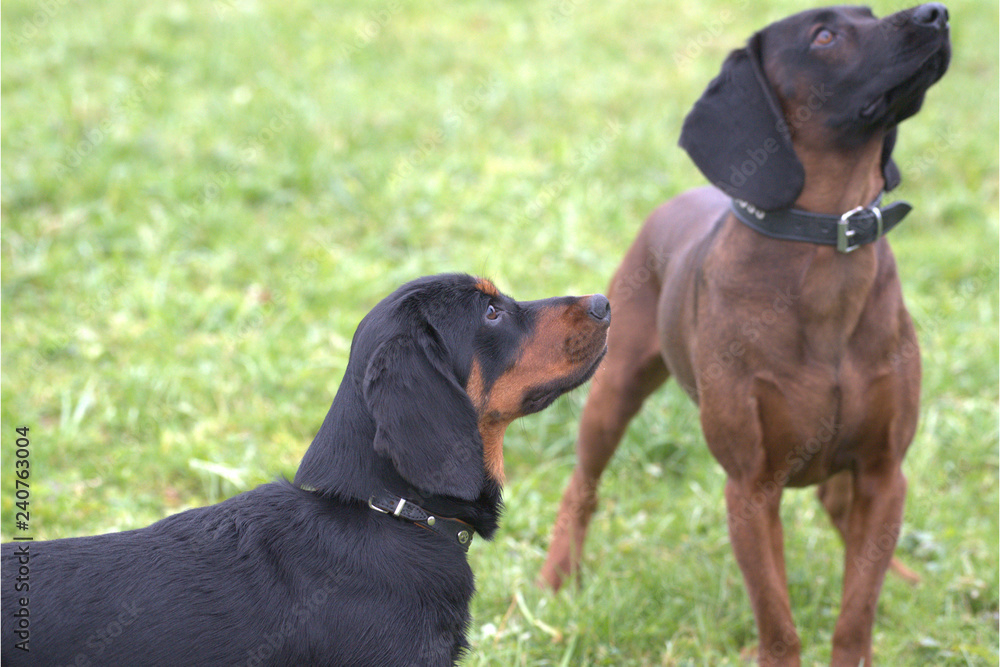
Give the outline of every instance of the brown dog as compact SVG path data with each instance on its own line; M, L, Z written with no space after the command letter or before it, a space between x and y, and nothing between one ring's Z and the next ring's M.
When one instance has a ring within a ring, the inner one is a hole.
M847 545L842 606L833 637L833 665L871 666L871 634L877 599L900 531L906 484L900 465L916 428L921 368L914 328L904 305L893 255L883 235L910 210L904 202L881 208L880 195L899 183L899 172L890 157L899 123L919 110L926 90L945 73L950 55L946 7L927 4L878 20L866 8L840 7L809 10L768 26L730 56L685 120L680 142L713 185L687 192L659 207L648 220L613 278L609 295L616 314L607 360L595 377L580 423L577 466L564 496L541 579L555 589L577 568L600 477L627 425L650 393L672 375L698 404L707 446L727 473L726 496L730 537L757 620L761 665L799 665L800 650L787 591L779 506L783 488L820 484L819 496Z

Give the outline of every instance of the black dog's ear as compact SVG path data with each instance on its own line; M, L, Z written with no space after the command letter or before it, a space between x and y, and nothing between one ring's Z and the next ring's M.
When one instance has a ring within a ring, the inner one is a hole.
M897 187L901 181L901 174L896 163L892 160L891 156L897 136L897 128L893 127L887 134L883 142L883 146L881 160L881 165L884 181L884 190L888 192Z
M688 153L699 169L714 185L732 197L744 200L763 210L773 210L791 207L804 187L804 170L793 149L789 130L777 99L764 75L760 59L760 36L754 34L746 48L733 51L726 60L719 75L711 82L684 121L679 143Z
M472 501L479 496L484 480L483 447L475 408L449 366L443 344L428 325L414 336L400 335L385 341L373 353L366 368L363 383L363 395L377 426L374 444L375 451L390 458L401 476L420 491L432 495L446 495Z

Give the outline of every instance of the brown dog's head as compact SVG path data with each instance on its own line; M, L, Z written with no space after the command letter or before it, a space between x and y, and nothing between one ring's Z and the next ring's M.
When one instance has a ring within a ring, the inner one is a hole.
M685 120L679 142L707 178L726 193L764 210L788 209L795 201L805 185L805 173L795 149L850 152L878 138L882 143L881 161L886 190L897 186L901 177L891 158L897 124L918 111L928 88L945 74L950 58L948 15L945 6L932 2L878 20L864 7L834 7L809 10L778 21L752 36L746 47L732 52Z

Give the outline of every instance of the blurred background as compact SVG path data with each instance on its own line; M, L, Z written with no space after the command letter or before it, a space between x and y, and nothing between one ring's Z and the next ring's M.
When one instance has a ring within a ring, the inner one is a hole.
M684 3L569 0L443 3L220 0L149 2L8 1L2 7L2 161L2 408L0 496L2 539L13 538L15 428L30 427L31 535L43 539L135 528L189 507L211 503L293 472L324 416L345 368L353 329L371 306L401 283L424 274L455 270L484 275L519 300L602 291L645 217L660 201L705 181L676 144L682 119L730 51L768 23L810 6L783 0ZM881 665L997 665L998 630L998 7L979 0L949 1L954 55L949 73L929 92L922 113L903 124L894 156L904 177L895 195L913 202L916 211L890 237L924 354L922 425L904 466L911 485L898 555L924 578L916 588L890 576L880 601L875 641ZM682 393L670 385L656 394L631 427L605 478L578 589L554 596L534 588L558 502L572 466L576 425L584 389L512 427L507 438L507 517L494 544L478 543L471 555L479 584L467 665L737 665L756 640L753 618L727 538L722 473L704 446L695 409ZM787 492L783 507L792 604L809 665L825 663L839 605L843 550L811 490ZM908 7L898 2L875 2L879 16Z

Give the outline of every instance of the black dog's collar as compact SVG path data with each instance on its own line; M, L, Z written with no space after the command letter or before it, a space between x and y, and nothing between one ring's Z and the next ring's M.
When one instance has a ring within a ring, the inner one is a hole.
M835 246L839 252L848 253L885 235L911 211L913 206L903 201L898 201L884 207L880 206L881 194L869 206L855 208L840 216L814 213L795 209L764 211L743 200L733 198L731 208L737 219L754 230L772 238Z
M457 519L435 516L416 504L394 495L388 493L372 496L367 503L371 509L384 514L389 514L409 521L438 533L459 547L467 553L474 534L472 527L468 524Z

